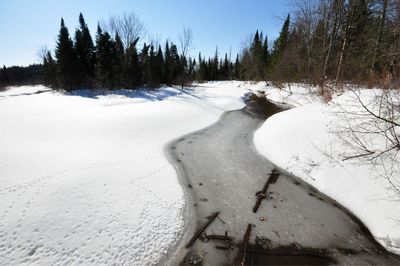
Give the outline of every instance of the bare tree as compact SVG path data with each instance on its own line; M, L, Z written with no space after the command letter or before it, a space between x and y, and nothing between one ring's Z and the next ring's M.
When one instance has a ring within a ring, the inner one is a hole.
M143 37L145 33L145 29L140 19L133 13L124 13L121 15L116 15L110 16L108 23L102 27L109 28L114 35L118 33L123 43L125 49L127 49L133 42L139 38Z
M344 124L339 127L338 135L349 147L351 152L345 155L343 160L359 159L364 158L368 162L374 165L378 171L380 176L385 178L400 197L400 96L397 90L377 90L375 95L366 100L365 97L362 97L360 91L351 90L354 97L350 104L341 107Z
M189 27L184 27L182 33L178 35L178 38L181 50L181 61L182 65L181 70L182 70L181 79L181 86L183 90L184 86L184 85L186 73L186 62L187 58L186 58L188 53L192 48L193 40L193 36L192 31Z
M184 27L182 32L178 37L180 45L181 51L181 55L185 57L186 57L187 53L192 49L193 40L193 36L192 31L190 28L186 27Z
M333 43L336 37L336 35L338 28L340 11L341 11L343 4L343 0L334 0L331 4L331 10L334 15L334 20L329 39L329 42L326 54L325 55L325 59L323 68L322 73L322 78L325 79L326 77L326 72L330 58L332 50Z
M36 53L37 61L41 62L42 63L43 63L47 56L50 51L47 46L42 46L39 48L38 49Z

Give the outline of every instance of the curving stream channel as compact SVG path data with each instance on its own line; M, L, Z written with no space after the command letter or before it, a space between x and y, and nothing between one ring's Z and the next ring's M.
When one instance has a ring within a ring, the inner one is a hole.
M369 232L357 218L331 200L303 182L282 172L274 184L269 185L266 196L255 214L252 210L257 198L255 194L263 188L274 166L257 152L253 144L253 133L268 117L281 110L271 104L252 100L243 109L224 113L218 121L211 126L182 137L169 144L166 150L170 160L175 166L179 174L181 184L184 188L187 202L185 218L186 230L174 253L169 256L169 265L296 265L300 264L315 265L342 264L349 265L399 265L399 257L387 252L373 240ZM189 248L184 248L189 240L213 212L221 212L218 216ZM216 240L206 236L214 235L226 235L233 240ZM249 223L251 229L247 242L244 236Z

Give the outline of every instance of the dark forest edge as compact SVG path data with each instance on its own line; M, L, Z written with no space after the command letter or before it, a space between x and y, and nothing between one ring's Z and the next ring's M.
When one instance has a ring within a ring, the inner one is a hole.
M364 85L369 87L398 88L399 81L400 43L400 2L395 0L317 0L313 1L298 0L292 14L293 22L287 15L277 39L270 43L262 32L257 31L252 39L247 42L239 54L232 60L230 55L220 56L217 49L214 56L207 59L200 54L195 59L188 56L192 38L191 30L185 29L178 45L168 41L163 46L151 42L138 49L142 26L135 14L114 17L110 22L110 27L98 25L94 42L82 14L79 17L79 26L75 31L74 38L71 38L62 18L55 52L47 51L43 52L43 63L26 67L3 67L0 73L0 87L11 85L32 84L40 83L58 89L99 88L112 89L146 87L156 88L163 84L184 86L194 81L238 80L270 81L276 84L287 82L301 82L328 88L327 84L339 85L345 83ZM121 25L126 22L131 23L131 32L123 32Z

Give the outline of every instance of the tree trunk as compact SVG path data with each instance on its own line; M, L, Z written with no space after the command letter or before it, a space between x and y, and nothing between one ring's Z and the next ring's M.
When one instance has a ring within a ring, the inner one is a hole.
M341 50L338 64L336 74L335 83L338 84L342 68L343 65L345 52L347 48L348 36L350 30L351 24L351 18L350 11L348 11L346 17L346 28L345 30L343 42Z
M339 13L341 9L343 2L343 0L338 0L337 7L336 5L335 17L333 26L332 31L329 42L327 54L326 55L322 73L322 77L324 81L325 80L326 72L327 67L329 62L330 56L332 50L333 40L335 39L337 28ZM335 3L332 4L335 5Z
M382 0L383 2L382 11L382 15L378 32L377 40L376 41L376 45L374 53L371 67L371 71L376 71L377 64L377 60L380 55L380 48L382 40L383 31L385 23L386 18L386 14L387 10L388 0Z

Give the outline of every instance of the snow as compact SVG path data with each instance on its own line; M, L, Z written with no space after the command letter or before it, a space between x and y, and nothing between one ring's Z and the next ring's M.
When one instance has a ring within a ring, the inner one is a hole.
M78 91L68 95L49 91L35 94L48 88L41 86L16 87L0 93L0 181L0 265L59 265L63 264L98 265L120 264L133 265L149 265L158 263L170 250L179 238L184 228L184 196L173 167L166 159L163 148L169 141L182 135L207 126L215 122L224 111L241 108L245 105L241 99L247 88L236 82L217 83L199 84L197 88L183 92L178 89L165 87L155 91L141 90L137 91L121 90L112 93L102 92Z
M167 161L163 148L168 142L180 136L212 124L225 111L244 107L242 96L249 91L265 91L268 98L291 109L272 116L255 133L254 140L257 150L276 165L303 179L347 208L363 221L377 240L389 250L400 254L399 203L395 201L386 181L377 175L376 167L359 159L343 161L349 150L334 130L343 123L336 104L344 105L349 99L349 94L335 95L331 104L325 104L318 95L318 89L300 84L286 85L283 90L260 83L242 82L209 82L185 91L168 87L154 91L144 90L119 90L114 92L81 90L67 95L54 92L43 86L14 87L0 93L0 225L0 265L55 265L66 264L89 265L123 264L132 265L149 265L158 263L174 246L184 230L184 195L173 166ZM363 91L363 96L368 98L371 91Z
M255 133L254 142L257 150L277 166L302 179L332 198L348 209L363 221L377 241L390 251L400 255L400 228L398 224L400 220L400 205L386 179L381 177L382 172L378 165L374 165L362 158L356 158L349 160L343 160L347 155L351 154L351 150L339 133L339 129L347 123L342 114L343 108L347 110L360 110L360 106L355 103L352 93L348 91L341 95L335 94L331 103L325 104L319 99L309 95L305 99L301 96L309 89L299 84L292 86L292 94L259 84L258 89L265 91L269 99L290 104L294 108L274 115L268 119ZM376 91L363 89L360 94L363 101L368 102ZM359 117L355 119L350 119L350 123L358 123L367 118ZM374 141L383 143L383 141L375 138Z

